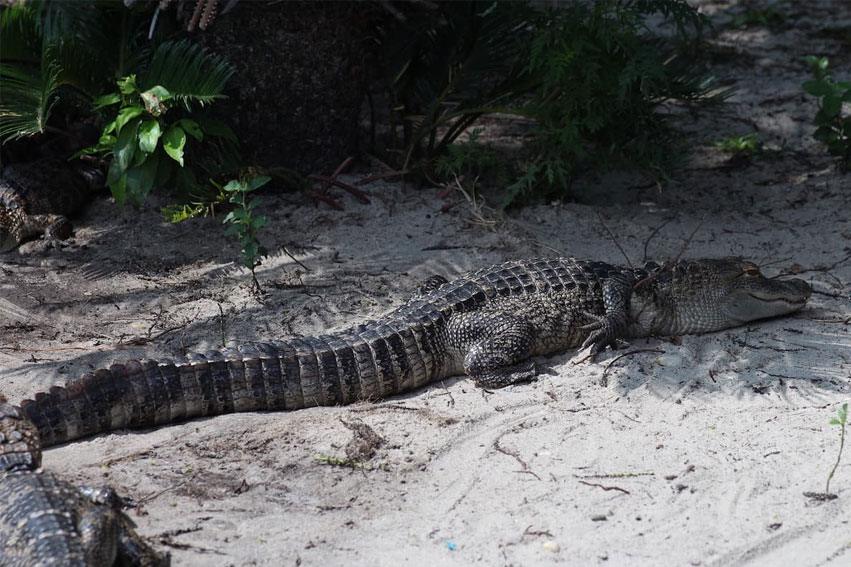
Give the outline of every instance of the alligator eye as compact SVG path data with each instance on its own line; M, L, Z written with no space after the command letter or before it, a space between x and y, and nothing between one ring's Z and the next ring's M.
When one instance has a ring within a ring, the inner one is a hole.
M750 263L745 263L742 267L744 274L748 276L757 276L761 275L758 266Z

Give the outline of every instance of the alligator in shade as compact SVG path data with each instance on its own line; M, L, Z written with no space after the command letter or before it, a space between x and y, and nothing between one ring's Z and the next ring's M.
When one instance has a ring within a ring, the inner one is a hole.
M329 334L223 349L176 360L128 360L91 373L22 402L22 411L37 426L44 447L115 429L150 427L198 417L249 411L292 410L306 407L348 404L361 400L375 400L410 391L446 377L464 373L484 388L496 388L531 379L536 375L532 356L546 355L577 347L589 348L592 357L619 339L712 332L794 312L804 307L812 291L802 279L766 279L755 264L735 258L680 261L665 265L649 263L639 268L624 268L601 262L556 258L513 261L476 271L450 282L437 277L407 302L381 317Z
M44 158L30 163L9 165L3 169L0 178L0 253L9 252L24 242L42 236L51 240L62 240L71 236L72 226L67 217L80 211L103 187L103 174L97 169L78 162L73 164L57 158Z
M67 567L95 567L135 565L143 567L166 567L170 561L168 555L155 552L135 533L132 522L120 509L120 500L110 488L77 487L40 468L41 448L37 430L22 414L18 408L8 404L0 396L0 564L4 567L31 567L52 565Z

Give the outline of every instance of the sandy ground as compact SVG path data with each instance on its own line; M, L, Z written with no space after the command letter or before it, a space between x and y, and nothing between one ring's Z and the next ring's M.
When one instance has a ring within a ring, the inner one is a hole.
M618 359L627 350L607 353L595 364L573 365L570 352L539 361L545 370L538 381L487 394L460 378L379 403L281 413L229 415L143 432L117 432L47 451L44 466L79 482L111 484L139 505L129 512L143 533L172 552L176 565L673 565L851 565L851 455L845 456L830 487L839 499L820 504L802 493L821 490L838 451L839 429L827 424L851 390L851 186L809 134L816 104L799 89L808 74L802 55L825 53L837 69L851 70L851 53L832 35L814 31L813 22L830 12L830 26L849 33L851 13L838 2L819 2L802 15L785 6L787 24L781 29L722 30L712 42L716 73L739 90L726 106L715 112L682 118L695 150L691 164L663 191L634 178L607 176L582 181L595 194L583 203L531 206L489 228L476 223L463 203L442 214L437 191L386 184L368 185L369 206L344 197L344 213L310 205L298 196L266 197L270 227L262 237L275 254L258 271L268 295L260 301L248 292L248 274L232 266L237 247L220 233L217 219L198 219L176 226L163 223L154 203L137 214L100 199L79 222L75 237L57 250L35 241L0 259L0 388L13 402L118 358L166 356L240 342L324 331L388 310L430 274L452 275L509 258L561 254L624 263L609 230L633 262L655 258L742 255L762 264L768 274L800 273L816 290L807 308L792 317L709 335L634 341L631 350L654 349ZM360 422L385 439L373 457L357 469L329 465L328 457L343 458ZM758 130L766 150L748 163L732 163L712 145L721 138ZM723 24L729 4L712 3L705 7Z

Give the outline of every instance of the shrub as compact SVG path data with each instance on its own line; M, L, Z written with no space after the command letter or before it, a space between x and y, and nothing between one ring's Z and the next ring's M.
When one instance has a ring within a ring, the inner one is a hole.
M706 20L683 0L601 0L597 2L572 2L554 10L538 10L521 3L456 2L442 3L430 11L422 7L408 19L412 24L389 26L380 36L388 58L392 98L392 135L403 141L400 165L407 168L414 163L428 171L460 134L484 115L501 112L525 116L534 120L535 128L517 179L511 186L504 205L530 195L564 194L579 169L588 166L600 168L627 165L661 176L670 166L673 135L658 107L670 100L700 104L719 100L723 93L712 93L713 81L684 56L687 49L699 37ZM647 26L647 18L657 13L677 31L674 37L664 38Z
M259 258L266 254L266 250L259 242L257 234L267 223L266 217L255 214L255 210L259 204L259 199L255 198L249 199L249 194L269 182L271 178L267 176L258 176L231 181L222 188L229 196L229 202L235 206L226 216L222 222L230 225L227 230L227 234L236 237L240 243L243 263L251 272L254 289L259 291L260 287L255 271L260 264Z
M239 166L235 134L220 122L196 113L193 106L203 107L223 97L223 88L234 71L223 59L206 54L200 47L184 40L179 42L166 42L160 45L152 57L151 63L139 82L135 73L117 81L118 91L99 97L95 102L95 108L107 109L112 117L104 126L99 142L80 153L110 156L111 161L106 183L118 203L130 202L138 205L153 188L172 185L187 196L199 190L196 172L212 176ZM191 138L200 148L196 155L209 157L188 168L185 159Z
M819 109L814 119L814 123L817 127L814 134L814 138L826 146L830 154L839 158L843 167L847 169L851 161L851 115L845 115L842 111L842 103L851 101L851 82L845 81L834 81L829 71L829 60L824 57L808 57L807 61L811 66L814 78L804 83L803 88L809 94L819 98Z

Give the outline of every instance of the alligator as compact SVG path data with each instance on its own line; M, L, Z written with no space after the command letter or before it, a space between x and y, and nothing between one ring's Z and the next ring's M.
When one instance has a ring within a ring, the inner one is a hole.
M56 386L21 403L22 412L35 424L45 447L116 429L148 427L232 412L285 410L352 403L361 400L375 400L410 391L448 376L465 373L483 388L496 388L535 378L536 368L530 357L550 354L578 346L587 350L589 359L620 339L711 332L797 311L805 305L812 291L802 279L766 279L755 264L738 258L691 260L626 268L596 261L556 258L512 261L476 271L450 282L434 277L407 302L382 317L329 334L224 349L173 360L130 360L88 373L62 387Z
M132 522L121 510L121 501L110 487L77 487L40 468L41 448L37 429L19 410L0 397L0 564L4 567L22 567L52 565L75 567L98 567L116 565L169 566L170 555L157 553L136 533Z
M43 235L50 240L65 240L72 234L72 226L67 217L76 213L104 187L102 171L79 162L73 164L57 158L44 158L29 163L9 165L3 169L0 178L0 253L9 252L24 242Z

